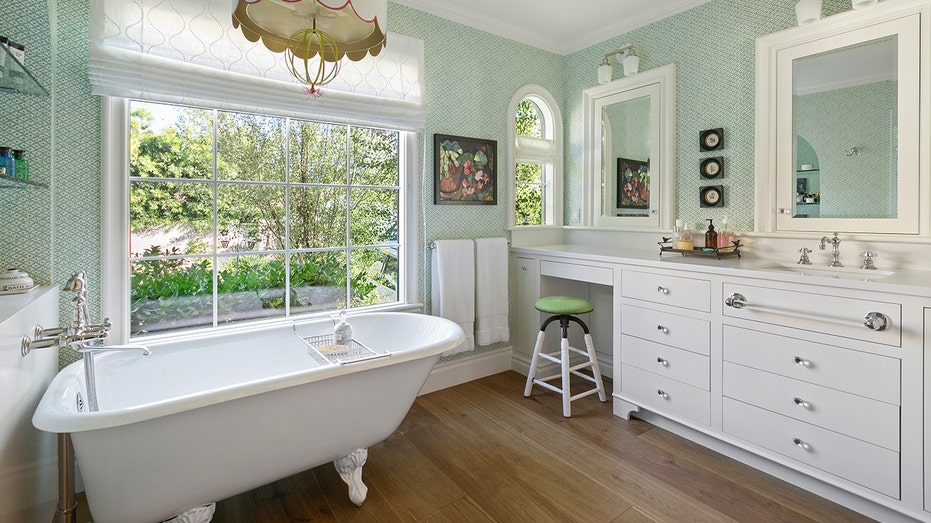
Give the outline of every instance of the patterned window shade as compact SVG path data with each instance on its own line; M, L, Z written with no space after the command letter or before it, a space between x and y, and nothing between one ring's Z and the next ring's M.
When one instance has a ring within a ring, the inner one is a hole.
M338 78L323 88L324 96L315 99L306 93L306 86L298 83L288 71L283 53L272 53L260 43L249 42L232 24L231 15L235 2L227 0L91 0L89 75L94 94L211 107L228 110L261 112L301 118L322 118L356 124L386 126L407 130L418 130L424 127L426 111L423 101L423 41L389 32L387 48L375 57L369 56L358 62L343 60Z

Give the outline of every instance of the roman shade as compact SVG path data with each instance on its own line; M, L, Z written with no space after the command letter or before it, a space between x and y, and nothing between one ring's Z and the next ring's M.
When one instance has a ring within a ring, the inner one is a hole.
M426 114L423 98L423 41L389 32L387 48L377 56L355 62L344 60L338 78L323 89L323 96L316 98L306 92L306 86L296 83L288 71L282 53L273 53L260 43L249 42L240 31L233 29L231 19L233 5L230 0L137 0L91 0L90 12L89 75L93 94L199 106L238 111L267 113L300 118L323 118L332 121L417 131L423 128Z

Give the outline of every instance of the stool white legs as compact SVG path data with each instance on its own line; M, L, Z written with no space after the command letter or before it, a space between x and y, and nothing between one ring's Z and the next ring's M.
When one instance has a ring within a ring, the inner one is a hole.
M530 397L533 385L538 385L562 395L563 413L564 417L571 417L571 401L596 393L602 402L607 401L604 387L591 335L586 332L584 336L586 352L580 350L570 346L567 338L561 338L559 358L555 357L557 353L542 353L545 335L545 330L541 330L538 334L531 361L524 392L524 397ZM595 383L595 388L573 396L570 390L570 377L571 373ZM535 378L540 358L544 358L560 365L560 373L541 378ZM574 366L570 364L570 352L587 356L588 361ZM562 389L546 382L560 377L562 381ZM592 377L578 371L590 366L592 373Z
M601 402L607 402L606 395L600 371L597 360L597 356L593 344L592 338L590 334L586 333L584 339L589 357L592 364L592 369L598 395Z
M528 378L525 386L524 395L526 397L530 397L532 387L538 364L539 358L543 343L545 332L541 330L538 334L534 349L528 374Z

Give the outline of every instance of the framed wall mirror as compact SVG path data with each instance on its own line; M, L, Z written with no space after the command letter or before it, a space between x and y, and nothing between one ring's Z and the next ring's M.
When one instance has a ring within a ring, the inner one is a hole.
M584 90L585 195L586 225L624 229L671 229L675 210L675 65L671 64Z
M764 232L806 232L837 231L851 233L929 235L928 132L929 69L928 64L929 10L929 0L886 2L870 9L845 12L810 25L762 37L757 42L757 121L756 144L757 177L756 230Z

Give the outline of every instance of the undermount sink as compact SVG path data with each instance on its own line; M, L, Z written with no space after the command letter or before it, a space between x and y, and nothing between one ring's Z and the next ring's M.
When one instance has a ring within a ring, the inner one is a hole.
M804 265L789 263L779 263L766 267L766 269L792 273L801 275L853 280L872 281L882 279L896 273L894 271L876 270L868 270L855 267L837 267L810 265Z

